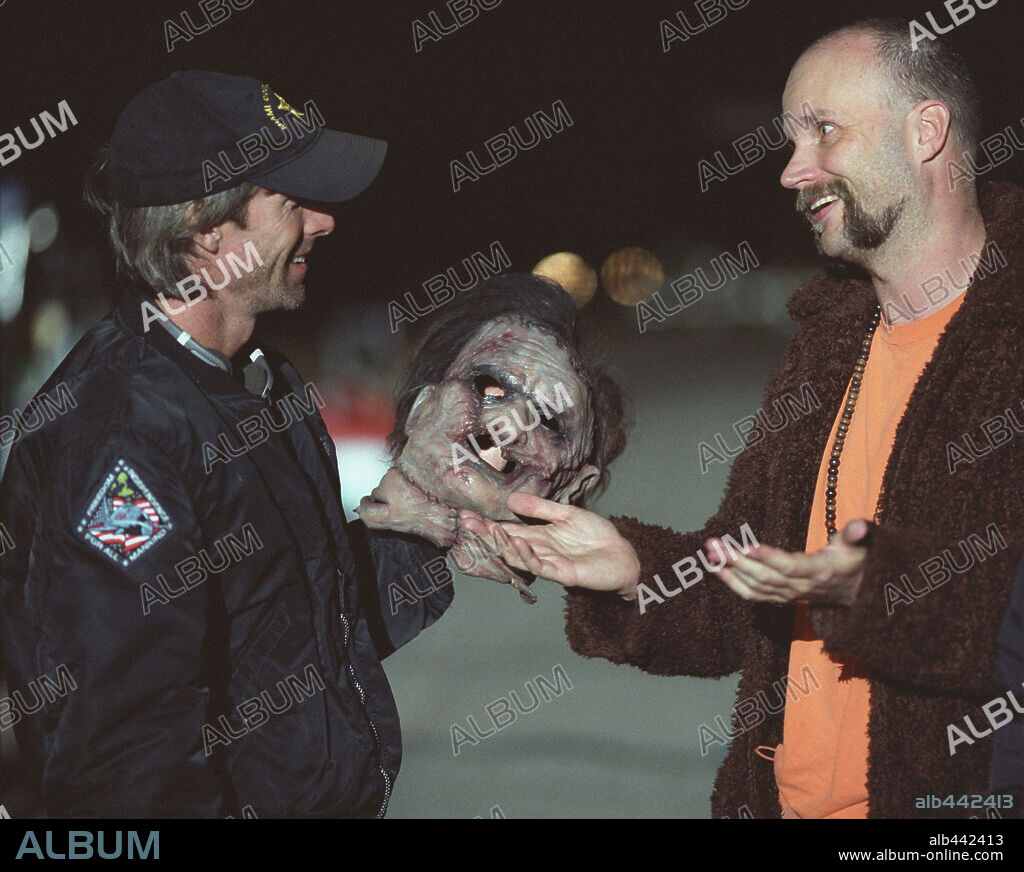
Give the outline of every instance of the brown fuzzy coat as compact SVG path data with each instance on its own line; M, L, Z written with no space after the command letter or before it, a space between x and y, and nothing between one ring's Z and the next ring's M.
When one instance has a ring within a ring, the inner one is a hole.
M864 579L853 607L813 607L811 619L828 652L857 657L871 669L868 785L870 818L986 816L984 811L961 808L915 809L916 797L987 793L993 736L959 744L951 756L948 724L966 731L965 714L982 734L990 726L980 706L1000 694L994 678L994 638L1007 603L1012 575L1024 548L1024 434L997 445L1002 436L987 437L982 423L1009 411L1024 425L1024 192L1013 185L988 183L981 190L980 204L989 234L1009 264L974 283L945 331L906 408L885 473L886 510L869 547ZM628 518L612 519L642 560L641 580L657 591L652 579L657 572L669 590L678 586L670 564L699 551L707 536L738 535L747 522L760 542L795 551L803 551L816 479L828 436L845 393L875 298L869 282L820 276L797 291L787 305L799 328L766 386L765 410L787 391L798 398L803 384L810 383L821 406L747 448L735 461L720 508L701 531L683 534ZM612 595L572 589L567 593L567 635L576 653L633 665L653 674L719 677L741 670L738 699L749 699L787 677L794 607L746 603L708 573L703 580L662 603L648 604L646 613ZM735 818L744 805L757 817L781 817L772 764L754 753L758 745L776 746L782 741L783 712L745 729L734 711L730 749L714 783L712 816ZM948 549L961 567L967 560L959 545L973 533L987 541L986 529L994 522L1007 545L930 591L919 565ZM964 435L983 456L967 460L953 451L955 471L950 473L950 442L970 457ZM901 573L921 597L906 594Z

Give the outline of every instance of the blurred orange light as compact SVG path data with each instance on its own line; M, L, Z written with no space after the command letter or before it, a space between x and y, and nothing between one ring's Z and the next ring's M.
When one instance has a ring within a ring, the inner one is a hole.
M597 286L597 273L580 255L569 252L559 252L544 257L533 269L533 274L550 278L558 282L574 299L578 308L585 306L594 296Z
M624 305L635 305L640 302L649 300L661 288L664 278L664 271L657 257L647 250L639 247L627 247L612 253L605 261L601 269L601 281L606 293L615 301Z

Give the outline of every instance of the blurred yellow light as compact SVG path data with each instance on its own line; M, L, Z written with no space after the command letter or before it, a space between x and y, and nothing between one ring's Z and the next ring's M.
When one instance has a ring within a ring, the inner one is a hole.
M594 296L597 286L597 273L580 255L569 252L560 252L545 256L533 269L533 274L556 280L574 299L578 308L585 306Z
M35 210L28 218L28 226L30 237L30 250L34 253L39 253L46 250L55 240L59 231L59 220L56 208L50 203L46 203Z
M30 333L33 351L45 355L57 354L64 350L72 328L71 314L65 304L57 300L47 300L40 304L33 316L30 328Z
M635 305L642 301L647 301L661 288L664 278L664 271L657 257L645 249L638 247L627 247L612 253L605 261L601 269L601 281L606 293L615 301L624 305Z

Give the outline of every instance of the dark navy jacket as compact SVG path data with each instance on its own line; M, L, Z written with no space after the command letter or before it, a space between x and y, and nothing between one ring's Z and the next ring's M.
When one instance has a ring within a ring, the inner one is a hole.
M335 450L318 410L320 397L282 356L264 349L276 381L268 401L246 391L239 380L193 356L154 321L145 332L139 300L127 300L80 341L40 391L51 401L27 406L0 487L0 517L5 538L0 557L0 614L9 696L0 702L0 728L12 726L35 774L43 805L51 816L237 816L249 806L257 816L383 816L402 757L398 715L380 660L435 621L451 603L453 586L441 552L420 539L376 534L344 520ZM391 584L418 596L389 597Z
M991 793L999 795L1008 794L1015 797L1016 816L1024 819L1024 714L1021 710L1024 705L1024 560L1017 569L1011 592L1010 601L996 639L996 667L999 686L1013 697L1006 697L1007 708L1013 715L1013 719L1002 724L995 732L991 776Z

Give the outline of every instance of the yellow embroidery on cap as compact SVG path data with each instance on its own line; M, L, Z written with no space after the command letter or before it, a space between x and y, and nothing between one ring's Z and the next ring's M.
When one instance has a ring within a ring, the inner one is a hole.
M261 96L265 114L282 130L286 129L284 122L276 116L270 95L272 93L276 97L278 102L277 109L294 115L299 118L305 118L304 113L295 109L276 92L271 91L269 84L261 83Z
M279 99L278 109L288 112L298 117L304 117L304 113L300 112L292 107L276 92L274 92L275 96Z

